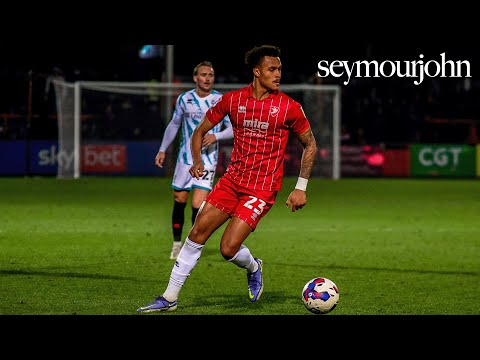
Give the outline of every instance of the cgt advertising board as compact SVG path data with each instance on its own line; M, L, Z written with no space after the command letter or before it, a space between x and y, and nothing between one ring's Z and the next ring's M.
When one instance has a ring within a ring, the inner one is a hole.
M411 167L410 171L411 177L476 177L476 150L474 146L457 144L410 144Z

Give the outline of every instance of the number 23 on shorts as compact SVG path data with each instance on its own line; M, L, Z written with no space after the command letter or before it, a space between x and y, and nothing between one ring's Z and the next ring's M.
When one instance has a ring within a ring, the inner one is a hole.
M254 220L260 215L263 213L266 203L265 201L254 196L249 196L250 200L246 201L243 206L247 208L248 209L252 210L251 219Z

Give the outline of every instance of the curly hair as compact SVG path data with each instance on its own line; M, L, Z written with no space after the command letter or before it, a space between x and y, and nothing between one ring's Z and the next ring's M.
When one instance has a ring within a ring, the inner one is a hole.
M249 70L253 70L261 61L265 56L280 57L280 48L276 46L270 45L260 45L262 46L257 46L246 52L245 57L245 63Z

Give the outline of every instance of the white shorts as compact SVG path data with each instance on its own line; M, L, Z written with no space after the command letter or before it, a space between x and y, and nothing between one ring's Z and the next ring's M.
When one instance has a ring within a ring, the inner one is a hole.
M172 189L179 191L190 191L194 188L198 188L203 189L210 191L212 190L216 169L216 166L211 166L204 165L204 171L203 176L198 179L198 180L190 175L189 171L192 165L185 164L177 161L172 182Z

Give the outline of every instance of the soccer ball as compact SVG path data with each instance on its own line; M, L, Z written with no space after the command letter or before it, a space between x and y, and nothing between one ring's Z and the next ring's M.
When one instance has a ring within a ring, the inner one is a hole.
M339 299L339 292L335 283L327 278L321 277L316 277L307 282L304 287L302 293L302 298L304 306L311 312L317 314L325 314L330 312L337 306Z

